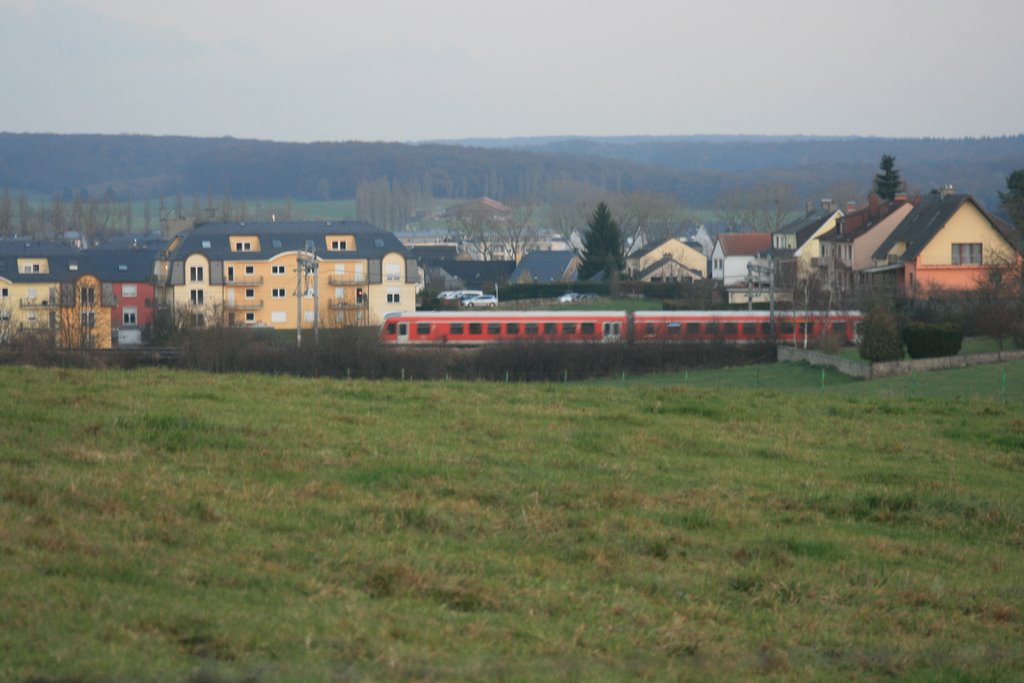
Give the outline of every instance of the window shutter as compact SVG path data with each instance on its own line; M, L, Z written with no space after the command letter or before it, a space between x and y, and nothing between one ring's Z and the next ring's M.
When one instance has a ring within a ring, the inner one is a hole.
M185 281L184 262L180 261L176 261L172 263L171 274L171 280L170 284L173 286L178 285L184 285Z
M371 259L368 263L368 284L380 284L382 281L382 265L380 259Z
M210 271L209 276L209 281L211 285L219 285L223 284L223 264L219 261L211 261L209 264Z
M406 283L419 283L419 269L415 258L408 258L406 261Z
M113 307L117 305L117 301L114 292L112 283L101 283L101 306L106 307Z

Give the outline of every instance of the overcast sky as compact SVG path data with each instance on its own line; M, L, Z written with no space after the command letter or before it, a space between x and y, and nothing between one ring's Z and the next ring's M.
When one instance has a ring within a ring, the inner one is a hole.
M1018 134L1024 132L1024 39L1024 3L1019 0L859 0L718 0L711 2L624 0L287 0L0 0L0 130L12 132L123 133L224 136L290 141L392 140L553 135L773 134L951 137Z

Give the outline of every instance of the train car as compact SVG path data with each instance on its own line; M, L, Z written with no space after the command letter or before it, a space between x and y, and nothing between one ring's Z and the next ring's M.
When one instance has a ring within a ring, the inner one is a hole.
M476 346L485 344L532 341L585 342L689 342L720 341L736 343L766 342L774 339L780 342L805 343L829 334L840 337L847 343L856 343L861 313L854 311L832 311L778 312L773 316L765 311L566 311L416 312L387 314L382 325L380 338L383 343L399 345L443 345Z
M774 339L780 342L801 342L832 334L851 344L857 341L859 323L863 317L856 311L793 311L775 312L774 319L768 311L642 311L634 314L631 328L633 341L684 341L688 342L716 340L739 343L768 341L772 339L772 327L774 323Z
M442 344L468 346L477 346L482 344L533 341L590 342L620 341L627 319L625 311L491 311L485 312L433 311L426 312L390 313L386 315L382 325L380 339L383 343L402 345L435 345Z

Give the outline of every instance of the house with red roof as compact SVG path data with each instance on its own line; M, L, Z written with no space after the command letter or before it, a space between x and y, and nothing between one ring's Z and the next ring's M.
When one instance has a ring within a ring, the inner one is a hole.
M748 277L748 265L758 261L757 255L772 249L772 235L768 233L720 233L716 239L711 258L712 264L712 279L720 281L727 287L737 285L746 282Z

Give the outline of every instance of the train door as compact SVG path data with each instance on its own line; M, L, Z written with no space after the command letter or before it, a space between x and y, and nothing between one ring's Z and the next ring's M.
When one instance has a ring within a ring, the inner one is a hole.
M409 339L409 324L405 322L399 322L397 325L397 341L399 344L408 343Z
M603 325L603 341L619 341L621 334L621 324L618 322L605 322Z

